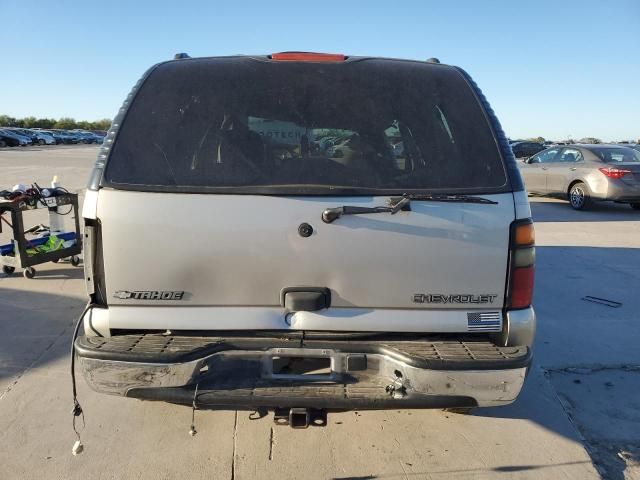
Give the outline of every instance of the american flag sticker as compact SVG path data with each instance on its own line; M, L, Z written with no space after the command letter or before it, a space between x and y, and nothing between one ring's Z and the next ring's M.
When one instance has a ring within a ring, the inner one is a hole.
M491 312L467 312L468 326L468 331L500 331L502 328L502 314L498 311Z

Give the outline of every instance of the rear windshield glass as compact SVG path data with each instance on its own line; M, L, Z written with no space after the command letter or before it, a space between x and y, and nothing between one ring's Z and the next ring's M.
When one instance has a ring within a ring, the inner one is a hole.
M625 147L593 147L589 149L603 161L607 163L630 163L640 162L640 152L631 148Z
M168 191L221 191L229 193L305 194L392 193L411 191L483 192L504 191L507 184L505 170L494 137L476 97L459 72L451 68L414 62L365 60L337 63L277 62L247 58L172 61L156 68L142 85L125 118L109 158L104 176L107 184L129 188L148 187Z

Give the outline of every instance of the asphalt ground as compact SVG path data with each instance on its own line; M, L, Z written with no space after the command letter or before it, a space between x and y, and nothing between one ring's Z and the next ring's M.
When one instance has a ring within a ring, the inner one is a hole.
M198 411L196 417L197 436L188 436L192 410L185 407L95 394L79 378L79 395L86 414L86 426L82 433L85 452L75 457L70 454L75 437L71 427L71 393L69 371L69 350L73 324L86 302L82 270L65 263L37 266L37 276L30 281L17 274L0 278L0 479L160 479L164 478L393 479L487 479L492 478L547 479L640 478L640 213L624 205L602 204L588 212L573 212L564 201L532 198L532 206L537 235L537 279L535 297L538 322L534 364L519 400L508 407L479 409L469 416L434 410L369 411L330 414L327 427L298 430L273 425L271 417L250 421L248 412ZM56 174L64 187L82 193L97 151L96 146L63 146L0 149L0 189L19 183L48 184ZM620 302L617 308L583 300L587 295Z

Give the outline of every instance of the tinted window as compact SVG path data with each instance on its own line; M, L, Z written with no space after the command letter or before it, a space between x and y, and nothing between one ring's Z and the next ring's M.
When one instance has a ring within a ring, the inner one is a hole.
M356 193L418 190L451 191L503 191L507 183L504 167L495 141L477 99L459 72L451 68L414 62L364 60L334 64L282 62L232 58L211 60L186 60L164 64L154 70L138 92L122 125L106 167L105 180L113 185L156 186L171 190L209 191L216 188L226 192L305 193L318 190L322 193L341 193L341 189Z
M594 153L599 159L607 163L637 162L640 162L640 152L628 147L593 147L589 150Z
M528 157L534 155L544 149L545 147L540 144L536 143L528 142L523 142L518 144L512 145L512 150L514 154L517 158Z
M536 155L531 159L530 163L546 163L553 162L558 153L559 149L551 149L542 152Z
M560 157L557 161L564 162L574 162L581 161L583 158L581 152L576 149L565 148Z

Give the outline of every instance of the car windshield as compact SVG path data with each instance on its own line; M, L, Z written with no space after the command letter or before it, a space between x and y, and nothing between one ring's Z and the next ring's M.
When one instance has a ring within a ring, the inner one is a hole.
M605 163L640 163L640 152L628 147L593 147L589 149Z
M241 193L261 192L274 194L323 192L339 194L346 189L352 193L390 192L424 190L471 193L504 190L507 180L501 157L484 113L474 93L456 69L417 62L396 62L369 60L330 64L267 61L232 58L167 63L157 67L143 84L126 115L106 167L105 180L113 186L159 186L168 191L222 189L226 192Z

